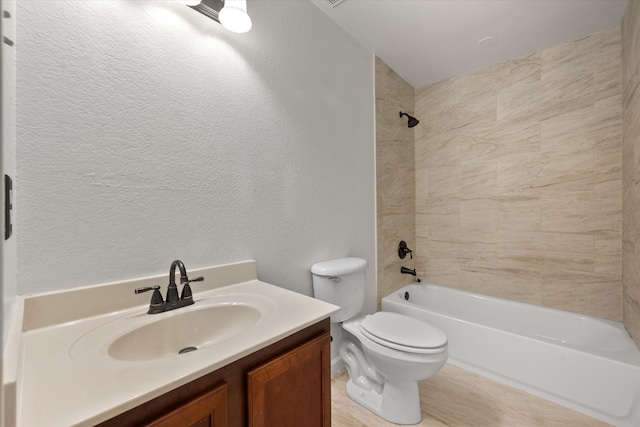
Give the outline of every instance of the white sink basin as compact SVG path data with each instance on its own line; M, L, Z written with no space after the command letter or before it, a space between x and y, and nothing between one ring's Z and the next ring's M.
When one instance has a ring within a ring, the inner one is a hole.
M109 355L116 359L131 361L142 361L177 356L181 351L186 352L194 351L203 345L209 345L226 340L239 334L256 325L261 320L261 312L254 307L245 305L217 305L184 312L176 312L176 315L158 320L140 327L116 339L108 348Z
M96 348L100 358L132 362L149 361L182 356L182 354L209 348L239 336L248 331L267 318L274 316L277 310L277 304L269 298L260 295L233 293L215 296L197 301L194 305L158 314L141 314L140 309L100 325L75 341L70 350L71 357L76 360L87 360L91 355L96 356Z

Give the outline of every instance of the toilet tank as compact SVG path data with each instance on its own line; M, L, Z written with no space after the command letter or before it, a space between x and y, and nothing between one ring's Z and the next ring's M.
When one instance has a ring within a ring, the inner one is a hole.
M359 314L363 308L365 293L365 272L367 265L367 261L360 258L344 258L316 263L311 268L314 297L341 307L338 311L331 315L331 322L343 322Z

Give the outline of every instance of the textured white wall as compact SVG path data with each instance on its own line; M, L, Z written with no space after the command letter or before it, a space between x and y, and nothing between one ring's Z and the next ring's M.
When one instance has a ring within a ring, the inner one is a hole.
M188 269L256 258L260 279L311 295L310 264L335 257L358 256L369 259L368 288L374 290L375 236L373 57L308 1L248 1L254 27L247 35L231 34L215 22L176 2L119 0L101 1L27 1L18 4L17 121L18 294L25 294L166 272L172 259L183 259ZM371 290L367 306L374 304Z

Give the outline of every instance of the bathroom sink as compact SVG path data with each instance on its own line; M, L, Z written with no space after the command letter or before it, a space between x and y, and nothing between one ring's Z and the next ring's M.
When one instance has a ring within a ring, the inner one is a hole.
M261 295L232 293L219 295L198 301L194 305L160 314L141 314L140 309L113 320L103 323L75 341L70 350L71 358L78 360L86 360L96 356L104 360L112 359L129 362L150 361L182 356L186 353L215 347L216 345L240 336L249 331L260 322L275 315L277 307L274 301Z
M108 348L108 354L115 359L130 361L143 361L169 357L196 350L203 345L209 345L229 339L242 333L256 325L261 318L261 313L257 308L245 305L218 305L195 310L187 311L149 323L123 335L115 340Z

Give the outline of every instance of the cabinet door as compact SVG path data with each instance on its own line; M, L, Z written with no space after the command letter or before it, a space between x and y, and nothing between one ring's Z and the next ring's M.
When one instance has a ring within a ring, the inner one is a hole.
M331 427L330 366L330 336L328 331L321 335L266 363L255 368L247 373L248 387L248 397L249 427Z
M145 425L145 427L173 427L177 426L184 427L228 427L228 410L227 383L225 382L212 390L201 395L188 402L188 403L164 415L150 423Z

